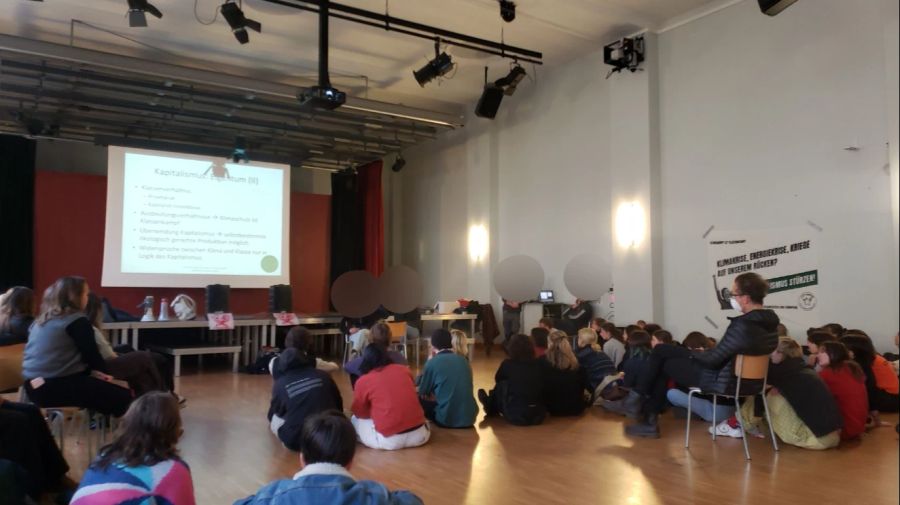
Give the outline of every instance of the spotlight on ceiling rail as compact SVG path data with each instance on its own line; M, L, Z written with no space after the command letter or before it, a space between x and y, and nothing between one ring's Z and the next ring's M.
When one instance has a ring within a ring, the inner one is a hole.
M476 106L475 115L481 117L491 119L495 118L501 103L504 96L510 96L514 94L518 85L527 75L526 70L516 63L507 75L491 83L487 83L487 66L485 69L485 84L483 92Z
M249 163L250 159L246 151L246 142L244 137L238 136L235 139L235 146L233 151L230 156L232 163Z
M231 0L222 5L220 9L222 14L231 28L236 39L242 44L247 44L249 40L248 28L261 34L261 24L254 20L247 18L239 5Z
M435 41L435 57L419 70L413 72L415 78L421 87L438 77L442 77L451 71L454 67L451 56L444 52L440 52L440 41Z
M506 22L509 23L515 20L516 16L516 6L515 2L508 0L499 0L501 18Z
M397 173L401 171L405 166L407 162L403 157L402 154L398 154L398 155L391 168L393 172Z
M127 11L130 27L147 27L147 21L146 14L148 13L157 18L162 18L163 16L160 10L151 4L150 4L148 0L128 0L128 11Z

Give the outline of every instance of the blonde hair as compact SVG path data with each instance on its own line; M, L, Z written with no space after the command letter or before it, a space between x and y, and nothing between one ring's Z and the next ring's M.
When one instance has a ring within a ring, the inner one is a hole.
M598 343L598 339L597 335L595 331L589 328L583 328L578 331L577 337L578 347L590 346L594 351L599 351L603 349Z
M780 337L775 351L781 354L786 358L802 358L803 354L802 348L800 346L796 341L789 337Z
M572 349L567 336L564 332L556 330L550 333L548 340L549 340L548 349L546 353L546 358L554 368L565 370L577 370L579 367L579 363Z
M41 313L37 320L38 324L43 324L50 320L58 317L83 311L83 307L80 307L80 298L87 284L84 278L80 277L71 276L60 278L56 281L44 291L41 309Z
M450 330L451 338L451 347L454 353L458 354L465 357L468 357L468 340L466 335L464 331L458 330Z

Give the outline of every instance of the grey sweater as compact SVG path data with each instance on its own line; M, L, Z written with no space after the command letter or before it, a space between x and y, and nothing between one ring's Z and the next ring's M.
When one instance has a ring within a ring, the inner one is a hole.
M27 380L41 377L47 379L67 376L85 372L90 369L107 371L94 340L93 328L83 313L74 313L52 319L42 324L35 323L31 329L24 353L22 376Z

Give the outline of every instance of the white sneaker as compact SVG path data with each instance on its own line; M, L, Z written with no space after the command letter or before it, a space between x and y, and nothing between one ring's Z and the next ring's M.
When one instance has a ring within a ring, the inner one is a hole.
M714 427L710 426L708 431L711 434L715 433L716 436L725 436L733 438L743 438L741 428L733 428L729 425L727 420L723 421Z

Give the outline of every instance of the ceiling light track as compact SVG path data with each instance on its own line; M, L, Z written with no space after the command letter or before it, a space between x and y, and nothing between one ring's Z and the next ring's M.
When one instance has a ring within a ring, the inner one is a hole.
M431 40L439 39L443 43L520 61L541 65L543 56L540 52L463 34L383 14L332 2L328 2L328 16L340 19L420 38ZM319 13L322 0L262 0L271 3L305 11Z

